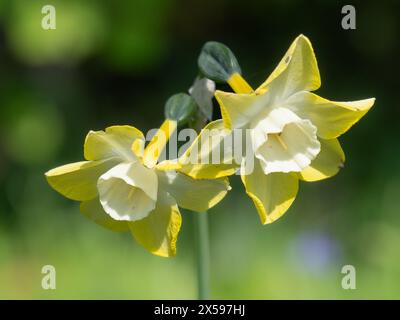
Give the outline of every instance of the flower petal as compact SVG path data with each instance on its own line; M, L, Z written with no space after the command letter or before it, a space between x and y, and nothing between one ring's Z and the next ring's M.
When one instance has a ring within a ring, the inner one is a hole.
M127 223L136 241L153 254L160 256L167 257L174 256L176 253L176 243L181 224L181 216L177 205L174 199L167 192L160 191L158 197L157 206L146 218L136 221Z
M307 168L303 169L298 175L300 179L309 182L321 180L334 176L343 166L345 160L345 156L343 151L338 140L336 139L327 140L323 139L320 139L321 149L320 153L316 157Z
M273 222L282 216L286 212L293 202L296 196L298 189L298 179L294 174L280 173L273 173L265 175L258 161L254 161L254 168L253 172L241 175L246 192L253 201L259 214L262 224L268 224Z
M193 97L199 107L199 109L204 117L208 120L212 120L213 110L213 105L212 100L214 96L215 88L216 85L215 82L207 78L197 77L194 82L192 86L189 90L189 94Z
M233 132L225 128L222 120L218 120L211 122L205 126L193 143L179 159L180 167L178 171L196 179L213 179L233 175L240 166L235 161L232 146L233 144L228 142L232 139Z
M238 94L216 90L215 95L216 99L220 106L222 118L224 122L225 127L229 129L240 128L247 124L265 107L266 103L264 98L253 93L249 94Z
M222 117L226 127L231 129L245 126L256 115L267 106L279 106L280 103L298 91L307 90L311 91L319 88L321 82L317 63L312 46L308 38L303 35L299 35L291 45L285 55L272 73L264 83L253 93L234 94L220 91L216 91L215 96L220 105Z
M105 131L90 131L86 137L84 147L84 157L88 160L99 160L111 157L118 157L125 161L135 160L136 157L130 148L136 139L144 139L142 132L134 127L126 125L121 126L112 126L105 129Z
M318 89L321 83L317 62L311 43L308 38L303 35L299 35L294 41L276 68L263 84L255 92L262 93L268 90L274 96L276 101L281 101L285 99L296 92L304 90L311 91Z
M128 223L125 221L118 221L113 219L106 213L101 205L98 196L92 200L81 202L80 207L82 214L99 225L107 229L117 232L122 232L129 231Z
M119 162L119 159L114 158L98 161L84 161L72 163L55 168L45 173L46 178L51 187L64 196L72 200L81 201L90 200L97 196L97 180L101 175Z
M366 114L373 105L375 101L375 98L346 102L340 102L330 101L310 92L299 92L288 99L287 106L299 116L304 119L309 119L318 129L317 133L319 137L326 139L331 139L336 138L347 131Z
M207 180L209 179L200 179L196 180L184 174L174 171L157 171L159 179L160 188L167 191L177 202L180 207L199 212L206 211L215 205L224 198L230 188L228 178Z
M132 221L139 220L147 216L155 207L155 203L157 199L158 181L156 173L151 169L144 166L138 161L133 163L122 163L114 167L108 171L99 178L97 183L100 201L106 213L116 220Z
M155 167L157 170L164 170L162 171L171 170L177 170L181 169L182 165L179 163L179 159L174 159L170 160L164 160L158 163L157 164Z

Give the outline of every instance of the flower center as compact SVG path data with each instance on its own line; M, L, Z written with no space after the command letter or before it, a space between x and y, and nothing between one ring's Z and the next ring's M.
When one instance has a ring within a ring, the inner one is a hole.
M139 162L133 163L124 163L117 165L101 176L98 181L99 198L105 212L111 216L114 220L134 221L139 220L147 216L154 209L157 200L158 180L157 176L153 170L145 167Z
M299 172L306 168L317 155L320 151L320 144L316 135L316 127L308 120L296 119L283 125L279 132L268 132L268 128L264 128L265 132L262 137L256 140L255 157L260 160L262 168L266 174L274 172Z
M270 134L268 135L267 133L267 140L270 139L276 139L279 144L281 145L283 149L287 151L288 149L288 147L282 137L281 138L281 133L277 133L279 134Z

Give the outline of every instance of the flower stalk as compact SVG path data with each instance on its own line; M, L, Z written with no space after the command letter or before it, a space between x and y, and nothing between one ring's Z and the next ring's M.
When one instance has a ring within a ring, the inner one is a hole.
M234 92L238 94L242 93L244 94L253 92L253 89L242 76L238 73L233 73L235 74L231 75L227 82L234 91Z
M210 298L210 290L209 286L210 282L210 254L209 243L208 220L208 212L203 212L201 213L195 213L194 218L195 225L196 258L197 270L198 292L198 300L206 300Z

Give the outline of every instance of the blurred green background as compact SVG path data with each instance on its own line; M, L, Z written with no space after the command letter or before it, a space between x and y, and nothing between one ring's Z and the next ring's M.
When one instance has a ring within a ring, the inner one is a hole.
M145 131L162 123L164 102L173 93L187 90L197 73L196 61L202 44L209 40L222 41L236 53L246 79L255 86L265 79L297 35L303 33L311 39L318 59L322 79L321 96L341 101L376 96L376 104L366 117L341 139L347 158L345 167L335 178L311 184L302 183L295 204L279 221L263 227L251 200L245 195L239 177L231 178L233 189L223 202L210 211L212 278L212 298L230 299L363 298L400 298L400 202L398 70L400 25L398 1L353 1L357 14L357 30L341 29L341 1L270 0L220 1L136 0L132 1L46 0L0 0L0 298L71 298L196 299L196 279L192 213L184 212L177 257L168 260L153 256L133 241L129 234L116 234L101 228L81 215L77 203L62 198L47 185L43 173L54 166L83 159L82 147L85 134L91 129L99 130L114 124L131 124ZM57 29L45 31L41 27L41 7L49 3L56 7ZM57 290L41 289L41 267L48 264L54 265L57 272ZM357 272L357 290L343 290L341 268L348 264L354 265Z

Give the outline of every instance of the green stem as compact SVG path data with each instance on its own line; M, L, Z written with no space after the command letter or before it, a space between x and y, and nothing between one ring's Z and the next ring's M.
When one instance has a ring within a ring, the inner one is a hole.
M198 290L198 300L204 300L209 299L209 287L210 267L209 244L208 221L208 215L206 211L201 213L195 213L195 232L196 242L197 268Z

